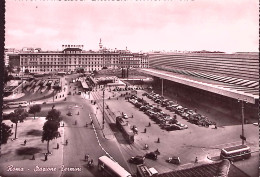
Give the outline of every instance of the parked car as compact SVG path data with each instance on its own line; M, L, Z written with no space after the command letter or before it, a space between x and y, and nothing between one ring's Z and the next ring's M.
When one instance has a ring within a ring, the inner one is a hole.
M183 112L181 115L183 119L184 119L188 120L189 118L189 114L187 112Z
M136 165L143 164L144 163L145 157L141 156L134 156L136 157L131 157L128 161L129 163L138 164Z
M72 116L72 113L70 112L67 113L68 116Z
M166 106L167 111L168 110L171 110L173 106L171 105L170 105Z
M182 129L188 129L188 126L179 122L175 124L177 125Z
M147 94L146 92L141 95L143 96L148 96L148 92Z
M148 152L150 153L146 153L145 157L153 160L157 160L157 154L154 152Z
M134 105L136 106L134 107L140 108L142 105L142 103L138 102L137 101Z
M141 111L145 111L149 109L149 108L145 106L142 106L138 109Z
M174 124L173 124L171 126L164 128L168 131L179 130L181 129L178 125Z
M122 116L122 118L127 119L128 119L128 118L127 114L123 113Z

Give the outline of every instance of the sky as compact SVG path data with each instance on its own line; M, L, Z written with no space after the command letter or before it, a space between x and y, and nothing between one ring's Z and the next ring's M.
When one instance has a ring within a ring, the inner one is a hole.
M98 50L100 37L104 47L111 49L127 49L134 52L165 51L196 51L200 50L221 51L229 53L236 52L258 52L259 36L259 23L258 19L259 15L258 0L147 0L102 1L78 0L71 1L59 0L6 0L5 29L5 44L7 48L12 48L21 49L24 47L42 48L42 50L61 50L63 45L67 44L76 45L84 45L84 50Z

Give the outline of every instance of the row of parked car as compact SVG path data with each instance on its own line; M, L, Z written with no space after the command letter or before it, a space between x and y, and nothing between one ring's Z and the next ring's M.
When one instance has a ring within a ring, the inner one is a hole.
M185 119L192 123L197 125L209 127L207 126L211 125L216 125L216 123L210 120L206 117L200 114L199 115L195 109L195 111L184 107L180 105L173 101L166 99L162 96L153 92L149 93L143 93L142 96L145 96L161 106L166 108L166 109L179 115L184 119Z
M186 125L182 124L176 120L176 115L172 116L163 112L161 108L152 105L147 102L143 99L138 97L135 95L131 95L128 99L129 102L133 104L136 108L139 108L139 110L144 112L145 114L149 116L151 120L160 125L161 128L167 130L167 131L178 130L186 129L189 127Z
M112 90L113 91L122 91L135 90L144 90L144 88L142 87L138 87L134 86L132 87L128 86L130 87L123 87L125 88L119 87L117 87Z

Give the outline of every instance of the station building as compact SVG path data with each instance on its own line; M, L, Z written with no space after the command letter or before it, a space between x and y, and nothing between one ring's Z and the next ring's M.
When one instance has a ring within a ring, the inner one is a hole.
M23 51L19 54L20 58L20 67L23 72L27 69L32 73L44 73L61 72L65 72L74 71L79 68L84 68L84 70L90 72L96 70L100 70L103 68L109 68L113 69L120 68L148 68L148 54L133 53L127 50L113 50L113 51L102 48L98 51L84 51L82 45L63 45L63 51Z
M244 111L245 119L257 121L258 117L259 87L259 53L235 53L231 54L221 53L149 53L149 69L142 69L141 71L154 77L154 88L163 93L169 93L176 98L184 99L191 103L204 104L206 108L210 104L211 108L218 109L225 113L231 117L241 118L242 110Z

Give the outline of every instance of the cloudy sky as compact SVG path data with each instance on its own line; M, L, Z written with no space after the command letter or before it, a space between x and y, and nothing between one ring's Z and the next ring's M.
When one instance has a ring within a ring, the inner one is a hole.
M141 51L146 52L154 50L168 51L181 50L203 50L233 52L247 52L258 51L258 18L259 16L257 0L168 0L137 1L133 0L121 1L92 1L88 0L78 1L36 0L6 0L6 47L10 47L20 49L23 47L39 47L45 50L61 50L61 45L66 44L84 45L84 49L88 49L97 50L100 37L104 46L111 49L126 49L126 45L129 50L136 52Z

